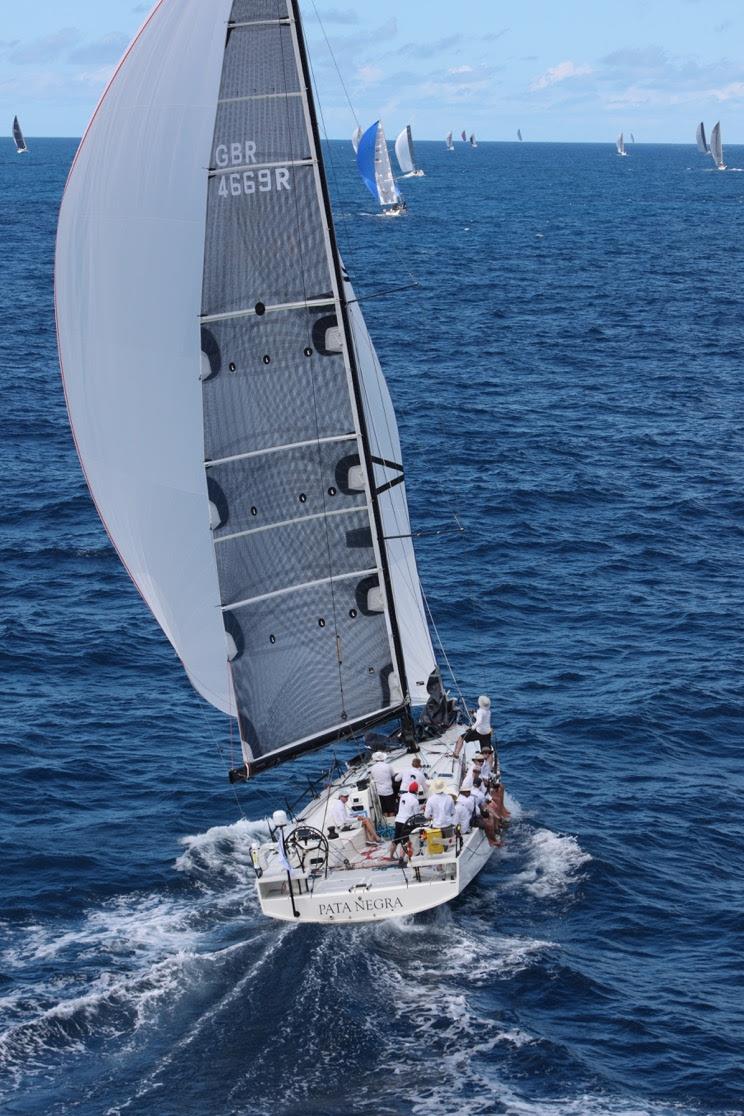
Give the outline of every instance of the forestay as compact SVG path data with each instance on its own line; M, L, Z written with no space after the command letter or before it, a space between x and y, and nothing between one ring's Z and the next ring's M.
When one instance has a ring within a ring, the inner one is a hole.
M201 694L238 718L246 761L252 771L395 714L410 699L425 701L425 681L434 664L410 538L384 540L384 536L410 534L394 415L359 307L345 305L296 4L283 0L160 0L106 90L80 147L63 199L58 232L56 283L60 356L70 417L91 492L117 550Z

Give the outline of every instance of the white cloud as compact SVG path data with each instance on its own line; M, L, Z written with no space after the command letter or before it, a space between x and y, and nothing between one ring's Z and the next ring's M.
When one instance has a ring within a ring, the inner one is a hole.
M744 99L744 82L739 81L731 83L723 88L710 90L710 95L721 102L731 100Z
M536 92L547 88L571 78L589 75L593 72L592 67L585 65L577 65L573 61L567 60L547 70L529 85L530 92Z
M357 68L357 77L366 85L377 83L384 77L384 71L378 67L373 65L365 65Z

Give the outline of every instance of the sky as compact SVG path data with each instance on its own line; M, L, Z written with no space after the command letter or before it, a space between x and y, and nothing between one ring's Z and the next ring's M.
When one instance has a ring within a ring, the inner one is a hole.
M475 131L482 140L513 140L519 127L527 141L610 141L621 131L634 133L637 142L693 142L696 123L702 118L709 128L720 118L725 143L744 142L744 3L740 0L458 0L300 0L327 133L334 138L348 138L358 121L364 126L381 117L389 135L408 122L418 139L441 139L449 129ZM124 0L37 0L32 3L4 5L0 49L0 120L18 113L27 136L80 136L108 78L151 5Z

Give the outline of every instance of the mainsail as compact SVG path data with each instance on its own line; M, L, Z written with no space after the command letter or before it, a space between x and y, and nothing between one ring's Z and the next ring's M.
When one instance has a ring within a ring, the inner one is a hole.
M446 137L446 145L448 150L454 150L453 134L451 130Z
M476 137L474 133L472 133L469 138L469 142L471 147L477 147L478 145L476 139Z
M717 168L720 169L725 169L723 159L723 153L721 135L720 122L717 122L712 129L710 140L710 153Z
M71 424L92 496L122 560L179 656L195 688L214 705L238 718L244 757L250 773L425 703L426 681L434 662L411 541L396 423L379 364L338 256L297 0L160 0L116 71L81 142L63 198L57 238L56 289L60 358Z
M467 135L465 130L464 129L461 133L461 138L463 142L467 142Z
M357 164L362 177L371 193L378 201L381 206L398 205L403 199L395 181L381 121L377 121L362 135L357 152Z
M634 135L631 131L630 136L630 141L633 145L634 144L636 143Z
M698 149L702 154L706 154L710 153L710 149L707 143L704 123L701 121L698 125L696 133L696 140Z
M523 140L521 129L517 129L517 137L519 142L522 142Z
M25 153L28 149L17 116L15 116L13 122L12 133L16 146L17 153Z
M617 154L622 155L625 155L625 150L623 133L621 132L616 141Z
M408 124L399 134L395 143L395 150L397 159L401 169L404 174L412 174L417 170L411 128Z
M358 151L359 143L363 134L360 126L358 126L352 135L352 145L355 153Z

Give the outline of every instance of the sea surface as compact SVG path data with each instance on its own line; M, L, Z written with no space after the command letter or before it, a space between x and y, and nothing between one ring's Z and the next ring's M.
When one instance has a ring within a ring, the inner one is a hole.
M328 752L281 767L234 791L225 777L236 747L228 722L197 697L107 541L85 487L67 423L55 347L51 272L57 210L76 141L31 139L28 156L0 147L0 378L1 529L0 1110L8 1116L483 1116L691 1116L744 1112L743 686L744 542L744 173L718 173L693 147L631 145L629 159L617 158L613 145L481 144L477 149L418 143L425 178L403 182L410 209L401 220L380 219L356 174L349 143L332 143L330 160L340 245L362 298L398 411L414 525L426 533L417 543L422 579L449 662L468 701L489 692L514 816L507 842L459 900L426 916L352 928L284 925L262 919L254 896L248 849L265 816L328 764ZM729 165L744 168L744 149L726 148Z

